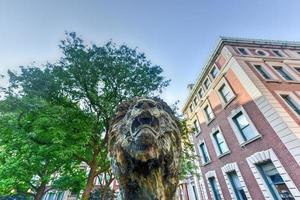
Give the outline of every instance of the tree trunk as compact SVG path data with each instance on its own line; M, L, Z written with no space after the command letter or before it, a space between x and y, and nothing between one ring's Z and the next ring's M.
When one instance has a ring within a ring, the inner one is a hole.
M90 166L89 165L90 169L88 176L87 183L84 191L82 195L82 200L88 200L90 196L90 194L92 190L94 185L94 181L96 174L96 168L97 170L96 162L94 163Z
M36 193L34 197L34 200L41 200L43 197L46 187L46 183L44 183L42 182L41 184L37 189Z

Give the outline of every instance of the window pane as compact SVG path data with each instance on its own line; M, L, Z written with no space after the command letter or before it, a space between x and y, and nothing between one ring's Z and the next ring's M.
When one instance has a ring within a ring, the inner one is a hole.
M222 135L218 130L213 136L215 140L217 146L220 154L226 153L228 150L227 146L224 139Z
M229 173L228 172L229 179L233 188L235 193L238 200L247 200L247 198L244 191L239 179L236 172L234 171Z
M244 141L247 141L255 137L257 134L251 127L247 119L243 113L241 112L239 113L233 117L233 121L234 121Z
M228 86L224 84L220 89L221 90L219 90L223 99L225 103L229 102L234 96L232 91L230 90Z
M217 68L218 67L213 67L213 68L210 73L213 79L214 78L217 76L217 75L219 71Z
M289 74L283 67L279 66L274 66L274 69L286 80L293 80L293 78Z
M246 140L250 140L252 138L256 136L256 135L249 125L248 126L243 128L242 131L243 135L245 136Z
M242 129L247 126L249 125L249 123L246 118L241 112L239 115L239 116L236 117L236 119L241 129Z
M300 106L295 102L297 101L295 101L288 95L281 95L282 97L291 108L299 115L300 115Z
M200 98L202 98L204 93L203 89L202 88L199 90L199 94Z
M271 161L265 163L257 165L258 169L261 174L271 193L274 199L278 200L281 199L294 200L294 198L289 190L289 189L283 180L281 176L277 170L274 165Z
M200 133L201 130L200 125L198 120L195 120L194 123L195 133L196 131L195 135L196 134Z
M205 107L204 111L205 111L207 118L210 122L211 119L213 119L214 115L212 110L210 106L206 106L208 107Z
M202 143L201 145L200 143L200 148L203 158L203 162L205 163L209 161L209 158L207 149L204 143Z
M212 177L208 179L211 186L214 197L215 200L221 200L221 196L218 189L217 189L218 187L217 186L216 179L213 177Z
M206 89L208 89L210 85L210 80L208 79L206 79L204 83Z
M239 52L243 55L248 55L247 51L243 48L238 48Z
M255 67L259 72L265 79L271 79L270 76L266 71L261 65L254 65Z
M273 50L274 54L275 54L279 57L283 57L283 56L280 51L276 50Z

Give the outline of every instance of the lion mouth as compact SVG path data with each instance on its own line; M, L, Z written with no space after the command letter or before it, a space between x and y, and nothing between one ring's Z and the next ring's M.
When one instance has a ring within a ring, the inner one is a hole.
M157 118L153 116L152 116L150 112L147 111L142 113L136 117L135 118L132 123L131 127L131 131L134 136L136 136L142 129L146 129L146 128L151 130L152 132L156 134L158 131L159 126L159 122Z

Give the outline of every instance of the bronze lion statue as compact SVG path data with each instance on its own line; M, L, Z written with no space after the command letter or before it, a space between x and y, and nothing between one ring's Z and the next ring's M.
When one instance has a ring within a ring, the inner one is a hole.
M114 118L111 123L108 139L109 152L112 158L112 166L113 172L119 182L120 188L120 192L122 199L129 200L170 200L174 199L178 182L180 156L181 150L181 136L180 126L178 121L170 107L162 100L158 98L145 98L141 97L132 99L121 103L118 107Z

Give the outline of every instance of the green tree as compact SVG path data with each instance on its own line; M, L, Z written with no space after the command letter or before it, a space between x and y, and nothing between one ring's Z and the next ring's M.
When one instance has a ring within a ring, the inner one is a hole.
M21 69L21 74L16 74L9 71L10 81L9 91L13 91L19 95L36 96L45 99L48 103L65 107L70 107L79 106L81 110L90 120L90 127L85 131L78 131L76 143L72 142L69 138L65 137L61 141L66 147L66 149L72 149L73 158L86 163L89 167L89 171L82 197L84 200L88 199L94 185L93 184L95 177L110 170L110 164L106 144L109 122L114 112L115 107L122 101L135 96L146 96L157 95L165 87L169 84L169 80L167 80L161 75L163 71L161 67L153 64L147 59L144 54L137 51L137 49L132 49L125 45L117 45L112 42L109 42L102 46L92 45L87 45L74 33L69 33L66 39L62 41L60 47L63 53L62 58L56 63L52 64L48 64L42 69L38 67L29 67ZM80 122L78 125L74 124L74 129L80 129Z
M80 118L80 110L69 109L59 106L54 106L49 104L40 98L7 96L6 100L0 102L0 146L1 150L0 157L0 194L6 195L15 193L33 196L37 200L41 199L45 192L50 189L59 188L59 185L53 184L50 188L48 183L58 181L62 177L58 175L78 170L74 173L74 177L81 177L81 183L84 178L84 171L80 170L78 161L74 161L71 157L73 152L69 149L64 148L61 142L67 135L74 132L70 128L71 122L66 123L66 121L71 120L70 116L75 115ZM87 128L89 125L86 117L84 116L86 124L81 123L81 129ZM67 189L74 189L74 185L68 185ZM79 180L76 184L80 183Z

